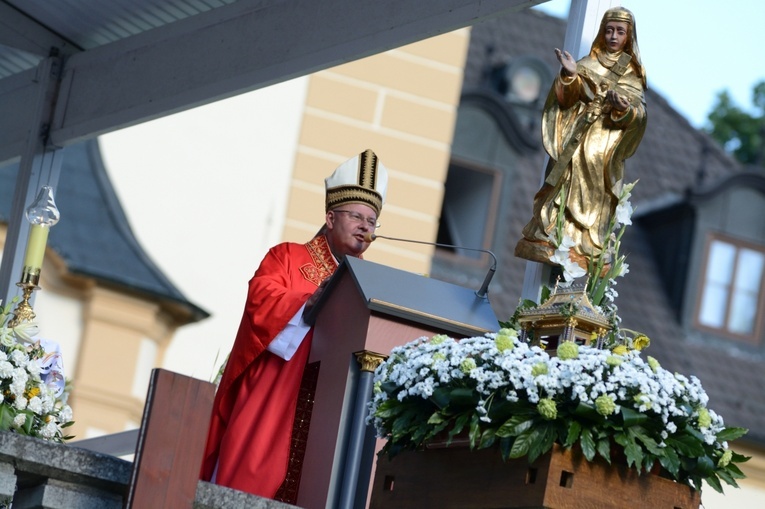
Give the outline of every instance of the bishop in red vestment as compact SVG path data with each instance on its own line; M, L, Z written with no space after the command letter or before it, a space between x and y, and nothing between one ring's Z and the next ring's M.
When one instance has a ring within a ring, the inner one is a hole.
M215 398L201 474L201 479L272 499L284 481L289 463L292 427L301 382L310 351L312 332L302 321L303 310L315 303L327 278L333 274L341 260L346 256L360 257L370 244L364 237L375 229L387 186L387 172L370 149L342 164L326 181L326 209L325 224L317 235L306 244L284 243L270 249L251 280L242 320Z

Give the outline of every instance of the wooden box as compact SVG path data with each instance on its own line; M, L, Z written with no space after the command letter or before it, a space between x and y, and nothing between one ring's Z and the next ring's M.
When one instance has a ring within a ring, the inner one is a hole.
M700 494L689 487L655 475L637 472L624 466L610 465L601 458L589 463L580 452L555 445L553 450L530 465L525 458L503 462L497 449L471 450L467 447L452 447L402 453L391 460L383 456L378 458L371 496L370 509L421 509L425 508L494 509L524 508L531 509L611 509L644 507L654 509L699 509Z

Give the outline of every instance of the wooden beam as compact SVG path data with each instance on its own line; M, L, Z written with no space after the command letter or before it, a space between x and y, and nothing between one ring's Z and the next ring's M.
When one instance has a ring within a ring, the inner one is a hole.
M104 133L284 81L467 26L492 16L527 8L543 0L345 0L322 2L311 0L241 0L236 3L113 43L72 55L65 63L61 91L50 139L56 146L63 146ZM0 139L0 164L17 156L13 140ZM6 115L0 117L0 132L10 128L14 121ZM1 95L0 103L8 102L11 96Z
M61 54L70 53L78 50L74 45L3 1L0 5L0 44L21 50L42 57L49 56L52 48L56 48Z

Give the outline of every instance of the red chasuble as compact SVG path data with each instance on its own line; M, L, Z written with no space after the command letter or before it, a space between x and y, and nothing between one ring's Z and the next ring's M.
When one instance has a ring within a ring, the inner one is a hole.
M324 236L318 236L306 244L284 243L271 248L250 282L244 313L229 359L215 398L201 475L202 480L210 480L215 472L215 483L272 499L285 478L289 462L292 427L301 381L310 351L312 330L307 335L290 361L285 361L265 349L316 290L320 284L336 270L337 263Z

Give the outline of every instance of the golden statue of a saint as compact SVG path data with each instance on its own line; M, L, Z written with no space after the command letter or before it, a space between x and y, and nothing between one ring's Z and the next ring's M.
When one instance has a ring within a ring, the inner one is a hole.
M645 91L646 79L638 47L634 14L621 6L606 10L588 56L576 62L568 52L554 49L562 67L552 86L544 107L542 127L544 146L550 157L543 185L534 198L533 217L523 230L523 237L516 246L515 254L522 258L554 265L551 257L564 240L570 247L569 258L586 269L589 261L601 256L608 241L611 219L618 203L623 183L624 161L634 154L642 138L646 125Z

